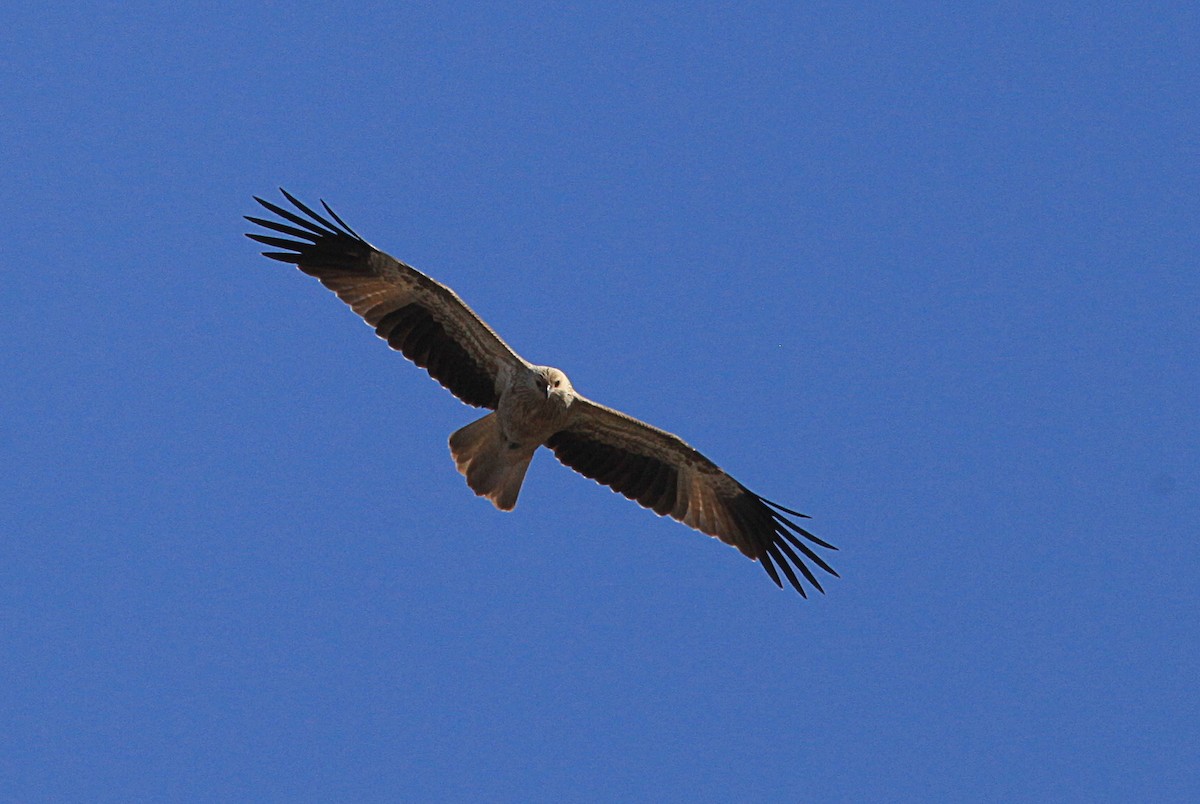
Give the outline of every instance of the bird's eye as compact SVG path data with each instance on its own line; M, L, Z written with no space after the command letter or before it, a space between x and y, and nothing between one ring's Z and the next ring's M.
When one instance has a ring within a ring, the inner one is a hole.
M553 384L554 387L557 388L560 386L560 382L559 380L555 380Z

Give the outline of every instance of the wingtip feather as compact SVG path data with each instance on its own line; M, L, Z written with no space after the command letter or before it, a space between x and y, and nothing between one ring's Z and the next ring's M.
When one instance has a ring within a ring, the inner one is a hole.
M320 203L330 216L344 229L346 233L360 240L365 241L362 237L347 224L340 217L325 201L324 199L320 199Z
M782 589L783 585L777 571L773 564L769 555L765 552L759 556L759 560L765 570L769 576L778 587Z
M767 551L778 564L781 569L794 589L807 599L807 594L789 563L779 551L778 543L773 543L767 546ZM801 570L805 568L800 564Z

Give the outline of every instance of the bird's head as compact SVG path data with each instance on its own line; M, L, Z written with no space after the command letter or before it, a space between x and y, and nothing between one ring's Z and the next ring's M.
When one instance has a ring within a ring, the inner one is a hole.
M573 388L565 373L555 368L549 367L536 367L534 371L534 381L539 392L545 395L546 399L556 399L568 404L574 393Z

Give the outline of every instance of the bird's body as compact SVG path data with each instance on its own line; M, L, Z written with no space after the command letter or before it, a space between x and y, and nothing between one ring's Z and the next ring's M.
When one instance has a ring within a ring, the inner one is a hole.
M450 437L450 448L458 469L467 478L468 486L479 495L487 498L502 510L512 510L515 506L525 473L537 449L555 433L567 427L571 417L575 395L564 373L548 367L532 366L512 372L511 380L500 394L496 411L457 431Z
M567 424L575 397L573 388L563 372L549 367L533 366L526 372L517 372L510 386L502 392L496 412L501 430L511 449L534 449Z
M260 234L247 235L257 241L286 251L264 252L267 257L294 264L332 290L394 348L423 368L465 403L494 411L456 431L450 438L452 457L473 491L506 511L515 506L528 467L539 447L548 447L560 462L652 510L733 545L750 558L760 562L777 585L782 585L777 566L796 590L806 594L793 567L816 589L822 589L805 560L836 576L833 570L807 543L835 550L784 515L804 516L755 495L677 436L594 402L577 393L562 370L530 364L509 347L452 290L368 244L325 205L332 222L285 193L300 215L260 199L256 200L283 220L248 218L251 222L296 239Z

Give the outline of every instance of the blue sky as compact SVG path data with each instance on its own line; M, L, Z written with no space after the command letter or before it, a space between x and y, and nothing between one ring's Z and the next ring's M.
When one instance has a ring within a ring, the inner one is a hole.
M1200 721L1200 546L1200 275L1199 17L1195 4L1016 4L963 11L957 4L199 4L85 3L10 10L0 36L4 171L0 350L0 797L13 800L936 800L1196 800ZM757 492L812 515L812 531L839 546L827 595L802 601L730 548L653 515L539 455L511 515L471 495L448 456L447 435L477 416L388 348L314 280L258 256L241 216L281 184L310 202L321 196L370 241L450 285L528 359L564 368L581 392L681 435Z

